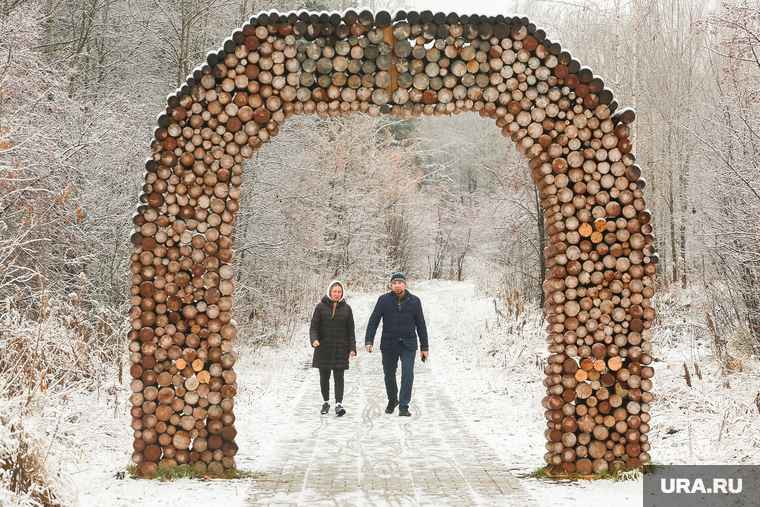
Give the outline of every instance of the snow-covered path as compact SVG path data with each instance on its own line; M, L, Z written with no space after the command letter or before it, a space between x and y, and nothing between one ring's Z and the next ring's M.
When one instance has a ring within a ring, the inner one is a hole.
M304 395L281 429L282 440L273 456L261 460L252 471L256 476L249 501L250 505L351 506L358 505L376 506L397 505L462 506L466 505L516 507L536 505L489 446L470 432L441 386L438 374L420 362L416 366L414 391L410 410L414 416L407 418L385 414L386 398L383 385L380 353L362 353L347 373L345 404L350 412L340 419L332 412L324 417L319 414L319 388L314 375L306 375L302 387Z

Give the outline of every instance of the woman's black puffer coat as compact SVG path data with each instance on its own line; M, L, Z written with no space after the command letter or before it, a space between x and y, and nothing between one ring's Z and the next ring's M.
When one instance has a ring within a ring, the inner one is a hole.
M310 326L310 344L319 341L319 346L314 349L312 366L321 369L349 369L349 352L356 352L356 344L353 314L350 306L344 300L338 301L333 317L333 307L335 302L325 295L315 309Z

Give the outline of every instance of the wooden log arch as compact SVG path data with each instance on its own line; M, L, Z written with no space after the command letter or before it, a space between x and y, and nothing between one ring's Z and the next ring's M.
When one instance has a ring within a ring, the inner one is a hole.
M653 250L651 216L645 207L641 171L632 152L629 125L636 117L632 109L621 109L602 80L524 17L464 15L422 12L347 11L343 13L271 12L254 16L188 77L186 83L167 100L167 110L158 120L133 233L130 351L135 464L140 475L152 475L158 466L190 463L215 476L236 465L234 399L238 387L235 372L233 304L233 228L241 192L243 162L275 135L289 116L300 114L390 114L405 118L473 111L491 119L528 159L532 178L538 186L546 225L546 307L549 355L545 370L546 462L553 470L585 474L625 466L634 468L649 462L649 404L652 400L651 337L653 282L657 257Z

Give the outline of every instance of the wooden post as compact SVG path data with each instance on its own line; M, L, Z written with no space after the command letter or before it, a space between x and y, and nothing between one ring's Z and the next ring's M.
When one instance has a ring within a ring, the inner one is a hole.
M384 39L391 45L391 56L394 63L389 70L389 74L391 75L391 84L385 89L391 97L393 93L398 87L397 79L398 77L398 73L396 65L398 58L393 50L397 42L396 38L393 34L393 25L391 25L382 29L384 35Z

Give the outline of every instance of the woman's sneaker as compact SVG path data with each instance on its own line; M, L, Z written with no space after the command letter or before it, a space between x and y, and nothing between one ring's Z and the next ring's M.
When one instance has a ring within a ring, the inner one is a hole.
M320 413L323 414L323 415L328 413L330 406L328 402L324 402L321 409Z
M344 408L342 407L341 403L336 403L335 412L336 410L336 415L339 417L344 416L346 412Z

